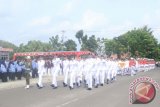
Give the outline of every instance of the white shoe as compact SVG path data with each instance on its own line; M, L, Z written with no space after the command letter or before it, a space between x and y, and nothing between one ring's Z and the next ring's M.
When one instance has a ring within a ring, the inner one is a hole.
M25 88L25 89L29 89L29 85L28 84Z

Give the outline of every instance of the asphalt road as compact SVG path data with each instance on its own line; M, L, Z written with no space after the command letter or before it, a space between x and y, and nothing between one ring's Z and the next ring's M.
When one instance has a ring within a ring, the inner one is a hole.
M141 76L148 76L152 78L157 81L160 86L160 69L156 69L148 72L141 72L137 74L138 75L132 77L128 76L118 77L116 82L113 83L108 85L101 86L98 88L94 88L90 91L86 90L86 88L82 87L71 90L70 91L68 87L63 87L61 82L60 80L58 89L53 89L50 87L50 83L46 83L44 88L42 89L37 89L36 85L32 85L32 86L29 90L25 90L24 87L13 88L9 89L0 90L0 107L127 107L131 106L136 107L142 106L149 107L159 107L160 103L160 90L158 90L155 98L151 103L143 105L134 104L130 105L129 102L129 87L131 82L135 79Z

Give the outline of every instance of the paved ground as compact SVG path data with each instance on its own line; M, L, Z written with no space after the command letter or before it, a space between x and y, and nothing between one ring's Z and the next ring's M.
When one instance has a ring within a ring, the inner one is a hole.
M157 91L156 97L155 97L154 101L148 104L144 105L129 105L129 86L132 81L136 78L140 77L141 76L149 76L154 79L160 84L160 69L155 69L155 70L148 72L139 73L139 74L133 77L126 76L124 77L118 77L116 82L112 83L113 84L106 85L97 89L93 88L92 92L87 90L83 87L74 89L70 91L67 86L67 88L62 87L62 83L60 80L59 84L59 88L55 90L50 87L50 83L45 83L45 88L41 89L37 89L37 88L34 83L31 88L29 90L25 90L21 82L19 82L22 86L18 85L17 85L17 89L16 87L10 87L10 89L5 88L1 88L0 93L0 107L126 107L130 106L137 107L141 106L152 107L159 107L160 103L160 91ZM0 87L3 86L5 87L2 82L1 84L0 82ZM15 82L11 84L16 84L18 83L16 82ZM10 83L5 83L8 84Z

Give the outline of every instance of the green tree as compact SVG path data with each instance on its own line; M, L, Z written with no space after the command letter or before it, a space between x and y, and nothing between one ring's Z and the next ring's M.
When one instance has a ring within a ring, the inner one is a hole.
M18 48L17 51L18 52L26 52L26 49L24 44L22 43L21 43Z
M84 35L83 30L79 30L76 34L75 36L78 40L81 45L83 35L83 33Z
M52 50L52 46L48 43L40 42L42 41L38 41L32 40L34 41L28 41L28 43L26 45L22 44L21 43L18 49L18 52L46 52Z
M68 40L64 43L66 49L64 50L69 51L76 51L77 50L76 46L77 48L77 44L75 43L76 42L70 39Z
M138 51L140 55L140 56L145 57L151 58L155 58L154 55L154 50L157 48L158 44L157 40L156 39L152 33L151 29L149 27L148 29L146 25L145 27L137 29L132 30L121 36L123 37L126 42L119 41L124 44L132 54L132 56L135 56L135 51Z
M11 48L15 50L17 49L17 46L12 43L2 40L0 40L0 47L7 48Z
M58 35L54 36L53 36L50 38L49 39L50 41L48 42L52 45L53 51L60 51L64 50L64 45L65 44L61 43L61 41Z
M81 50L87 50L92 52L96 52L98 47L98 43L96 38L95 35L93 35L89 37L86 35L84 37L83 30L79 30L76 34L75 36L78 40L81 45Z
M141 57L153 58L157 58L155 56L155 50L157 49L158 45L157 39L156 39L152 33L151 29L146 26L142 27L144 28L140 28L136 29L136 28L130 31L129 31L126 33L109 41L105 41L105 51L108 52L121 53L126 52L124 53L129 52L130 52L132 56L137 56L137 52Z
M105 44L105 53L110 56L110 55L114 53L118 53L119 52L118 47L119 49L118 44L119 43L114 40L110 39L106 39L104 40Z
M89 38L87 41L86 45L86 49L92 52L96 52L98 47L98 45L95 35L93 35L90 37Z
M105 53L105 39L103 38L97 38L97 42L98 46L96 53L99 55L104 55Z

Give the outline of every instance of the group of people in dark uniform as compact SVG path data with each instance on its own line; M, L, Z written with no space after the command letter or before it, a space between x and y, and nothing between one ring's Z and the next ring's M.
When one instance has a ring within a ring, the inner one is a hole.
M26 62L24 58L23 60L17 59L19 60L0 60L0 81L3 82L13 81L17 80L21 80L23 76L24 78L25 76L26 67L25 62ZM38 73L36 72L38 72L36 60L32 60L31 67L32 71L31 74L32 72L32 77L34 78L38 77Z

